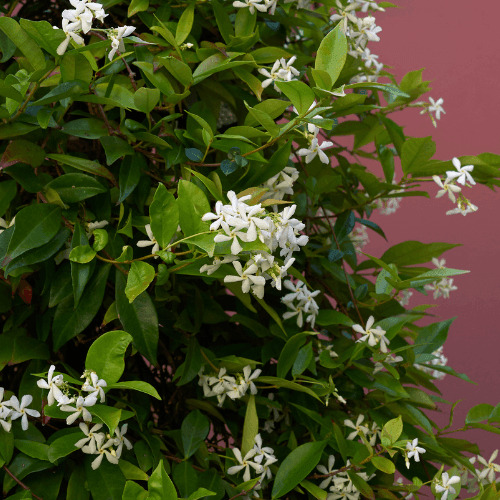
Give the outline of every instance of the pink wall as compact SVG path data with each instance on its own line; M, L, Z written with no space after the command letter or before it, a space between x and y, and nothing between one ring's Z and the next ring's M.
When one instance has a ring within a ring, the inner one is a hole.
M431 135L438 146L434 159L449 160L455 156L476 155L485 152L500 154L498 112L500 108L500 67L498 63L496 19L500 13L499 0L483 0L472 4L463 0L392 0L402 8L390 9L376 15L376 24L381 26L380 42L369 42L370 51L380 56L380 61L390 66L398 81L409 71L424 68L423 80L431 80L432 91L418 100L427 100L429 95L435 100L443 96L445 113L434 128L428 116L419 114L419 109L408 109L390 116L405 128L406 135L422 137ZM459 372L464 372L479 385L475 386L450 376L437 383L447 401L465 400L457 406L454 429L462 426L468 409L479 403L499 404L500 400L500 332L499 321L500 271L498 217L500 195L481 185L464 191L466 195L479 209L475 214L446 216L445 212L454 207L447 198L434 199L437 185L427 184L432 198L405 198L397 212L388 216L374 214L373 218L384 230L391 245L407 240L416 239L427 243L435 241L464 244L444 254L447 267L471 270L470 274L456 277L454 283L459 289L450 294L450 299L426 297L414 292L409 304L426 303L440 304L432 311L443 319L459 316L451 328L444 352L453 368ZM500 446L498 435L480 431L469 431L466 436L457 433L449 437L466 437L477 442L485 456ZM379 256L387 247L387 242L370 230L370 243L364 249L369 253ZM429 416L442 425L447 424L449 411L445 413L430 412ZM399 169L397 180L402 177Z

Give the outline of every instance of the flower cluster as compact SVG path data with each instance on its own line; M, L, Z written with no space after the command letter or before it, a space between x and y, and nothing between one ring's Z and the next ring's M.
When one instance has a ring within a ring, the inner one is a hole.
M396 356L392 353L388 353L382 360L376 362L374 368L373 374L375 374L384 369L384 363L390 365L402 362L404 359L400 356Z
M110 463L117 464L122 453L123 446L130 450L132 446L129 440L124 437L127 431L127 424L122 425L121 431L117 426L114 433L114 437L103 432L98 432L104 425L96 424L90 428L87 424L92 422L92 415L89 409L99 401L104 404L106 397L104 389L108 385L104 379L100 379L96 373L86 369L81 377L85 379L81 389L75 389L66 382L62 374L54 376L55 366L51 365L46 379L38 379L37 384L39 388L48 390L47 399L47 405L52 406L55 402L61 411L71 413L66 419L67 425L72 425L77 419L82 418L85 422L80 422L79 426L85 436L74 445L87 454L98 455L92 462L92 469L98 469L105 455ZM24 396L20 407L24 408L31 403L32 396ZM24 412L34 416L41 416L37 411L24 409ZM27 428L27 418L24 413L23 420L23 429Z
M347 472L351 467L350 461L348 460L343 470L334 470L335 461L335 457L330 454L328 461L328 467L321 464L317 466L317 470L324 475L329 475L318 486L325 491L329 487L330 492L327 497L327 500L336 500L340 499L357 500L360 498L360 492L357 490ZM359 477L365 481L369 481L374 475L369 477L366 473L360 472L355 472ZM333 485L329 485L333 482Z
M256 489L261 489L264 481L272 479L272 473L269 466L277 462L278 460L274 455L274 450L269 447L262 447L263 443L260 434L257 434L254 439L254 447L246 453L246 454L243 458L241 452L237 447L232 449L234 455L238 463L239 464L228 468L227 472L229 475L236 474L244 469L243 479L245 482L251 480L251 470L260 475L259 484L253 488Z
M30 395L24 395L21 399L21 403L17 397L13 395L9 400L3 402L4 392L4 388L0 386L0 425L6 432L10 432L13 421L21 417L21 426L25 432L28 428L28 415L36 418L40 417L40 413L36 410L29 409L28 406L32 403L33 397Z
M284 282L284 286L291 292L284 296L281 300L291 310L283 314L283 319L288 319L297 316L297 325L302 328L304 321L304 315L306 315L305 321L309 323L311 328L314 328L316 317L319 311L318 305L314 299L320 292L321 290L309 291L306 283L299 281L295 285L292 281L288 280Z
M500 465L495 463L494 462L498 455L498 449L492 453L489 460L487 460L481 456L473 457L469 460L471 464L475 464L476 460L482 466L482 470L475 468L475 479L474 484L478 479L483 485L488 484L496 482L496 473L500 471Z
M355 342L362 342L366 340L369 346L373 347L380 343L380 350L385 353L388 353L387 346L390 342L385 335L387 333L379 326L372 328L375 321L374 316L370 316L366 324L366 328L363 328L362 325L357 324L352 327L355 332L362 334L362 337Z
M293 252L297 251L308 242L309 237L300 233L306 226L293 216L296 209L296 205L285 207L282 212L276 213L267 212L261 204L249 205L244 202L252 198L251 194L240 198L232 191L228 191L228 197L231 203L227 206L218 200L215 207L215 213L207 213L202 216L203 221L213 221L210 227L210 231L219 231L214 239L215 243L222 243L231 241L230 254L223 258L215 257L213 264L201 266L200 272L214 273L222 264L232 263L238 275L227 275L224 279L225 283L241 282L243 294L250 291L259 298L263 298L266 281L271 280L271 285L281 290L281 279L288 274L288 270L296 259L292 257ZM254 242L259 239L269 251L263 250L244 251L240 242L247 243ZM280 257L284 258L284 265L280 266L272 255L279 247ZM238 259L245 254L250 258L242 265Z
M299 176L299 171L293 167L285 167L282 171L270 178L265 183L260 186L263 188L267 188L267 190L261 198L261 202L268 199L281 200L287 195L294 195L293 185Z
M99 20L102 24L106 15L102 4L85 0L69 0L74 9L67 9L62 12L62 29L67 37L60 44L57 49L57 53L60 57L65 53L71 40L80 46L84 45L84 39L79 33L87 34L92 28L92 24L94 20ZM135 27L123 26L122 27L103 30L111 41L111 50L108 56L111 62L117 50L124 52L125 50L123 38L129 36L135 29ZM53 29L59 29L56 25Z
M259 68L258 72L267 78L262 83L262 88L267 88L272 83L274 83L274 88L279 94L281 91L276 85L277 80L285 82L294 81L294 76L299 76L300 72L292 66L297 57L293 56L287 61L283 58L276 60L272 67L270 72L265 68ZM256 0L246 0L252 2ZM236 3L243 3L241 2L233 2Z
M243 367L243 374L238 373L235 377L227 375L227 369L223 367L218 372L211 375L204 375L204 365L198 373L199 379L198 385L203 387L204 397L211 397L216 396L218 400L218 406L221 407L225 400L226 396L233 400L239 399L244 396L249 389L252 396L258 393L254 381L260 374L263 370L257 369L252 373L250 365Z
M428 291L432 291L434 299L438 298L442 296L445 298L449 298L449 292L459 289L453 285L453 278L442 278L441 280L437 280L429 284L424 285L424 289ZM435 266L440 269L445 269L445 259L439 260L433 257L432 261Z
M447 177L443 183L440 177L436 175L432 176L436 183L441 188L436 195L437 199L448 193L449 200L457 203L457 207L446 212L447 215L457 214L459 213L464 216L469 213L477 211L478 207L471 203L463 194L460 187L453 183L457 182L463 186L471 187L476 184L471 174L474 168L473 165L462 166L460 160L455 157L452 160L453 165L457 171L447 171L446 173ZM454 194L459 193L457 198Z
M432 368L434 366L439 366L443 367L447 365L448 359L443 354L443 345L436 350L431 355L435 357L430 361L430 365L425 365L415 364L414 366L418 369L433 376L434 378L442 380L445 376L445 373Z
M361 224L354 227L353 232L349 233L348 237L353 245L356 253L361 253L363 248L369 241L369 237L365 226Z

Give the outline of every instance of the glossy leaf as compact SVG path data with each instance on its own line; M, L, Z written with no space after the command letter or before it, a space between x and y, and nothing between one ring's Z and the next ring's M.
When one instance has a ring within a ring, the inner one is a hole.
M182 443L184 455L184 458L187 459L195 453L207 437L210 430L210 422L198 409L189 413L182 423L181 430Z
M125 289L125 294L131 304L135 298L147 289L155 277L155 268L146 262L142 261L136 261L131 264L129 273L127 277L127 283Z

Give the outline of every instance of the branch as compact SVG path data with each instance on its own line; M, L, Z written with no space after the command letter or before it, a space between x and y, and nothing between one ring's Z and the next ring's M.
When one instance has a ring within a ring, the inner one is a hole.
M34 498L38 500L43 500L43 499L33 493L28 486L21 482L4 464L3 468L11 478L15 480L24 490L28 490L32 496Z

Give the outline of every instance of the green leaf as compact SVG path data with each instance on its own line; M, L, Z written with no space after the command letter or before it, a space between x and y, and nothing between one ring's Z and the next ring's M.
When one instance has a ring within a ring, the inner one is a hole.
M123 331L115 330L106 333L102 335L92 343L86 357L85 368L96 372L100 378L105 379L109 387L115 386L123 373L125 368L124 357L126 349L132 340L132 336Z
M119 318L123 326L124 330L132 336L134 344L141 354L147 358L149 362L156 366L157 362L156 357L159 334L157 313L154 305L148 294L144 292L137 296L133 303L130 303L125 294L125 278L121 272L117 270L116 277L116 301Z
M216 20L220 33L224 40L227 45L231 42L231 38L234 37L234 30L228 14L226 10L218 0L210 1L214 12ZM277 59L275 58L271 61L273 62ZM262 61L257 61L257 62L262 64ZM254 53L254 59L255 57L255 51Z
M97 252L98 252L104 249L108 243L109 237L109 236L106 230L102 229L94 229L92 233L92 234L94 238L93 249Z
M191 3L184 9L177 25L175 40L179 45L183 43L189 35L191 31L193 25L195 4Z
M332 86L325 90L329 90L333 87L339 76L345 63L347 55L347 43L345 35L340 29L342 23L338 23L336 27L327 34L323 39L318 49L315 61L315 69L324 71L328 73L331 79Z
M282 387L288 389L306 393L320 401L322 401L317 394L313 391L307 387L298 383L270 376L261 376L256 379L259 382L266 383L271 385L275 385L278 387Z
M58 162L88 173L97 175L106 178L114 183L116 182L113 175L109 170L102 166L98 163L93 161L71 156L67 155L55 154L49 154L45 156L50 159L56 160Z
M134 150L130 144L124 140L116 136L104 136L99 139L101 143L104 148L106 156L106 163L108 166L113 164L116 160L126 155L134 155Z
M158 60L162 62L164 68L177 80L187 89L193 82L193 77L191 69L188 65L183 62L172 56L168 56L166 57L158 57Z
M88 455L85 461L85 468L88 486L92 495L93 500L121 500L125 486L126 480L119 466L110 463L104 458L100 465L97 469L93 470L91 466L94 456Z
M142 12L147 10L149 6L149 0L131 0L131 1L128 7L127 17L131 17L137 13Z
M148 492L143 488L139 485L133 481L128 480L126 483L123 494L122 500L146 500L148 497ZM120 460L119 465L122 464Z
M61 208L52 204L40 204L38 205L32 205L24 208L16 214L16 223L14 226L14 232L11 238L7 252L7 258L10 260L34 248L38 248L47 243L56 235L60 228L61 220Z
M74 307L77 307L87 284L95 268L96 263L95 260L87 264L83 264L75 262L71 262L71 277L74 300ZM73 236L70 248L72 252L77 246L85 247L89 246L89 242L86 233L79 223L75 223Z
M135 92L134 97L134 102L137 108L142 112L148 114L152 111L157 104L160 99L161 95L160 90L156 88L152 89L145 87L141 87Z
M125 289L125 294L131 304L135 298L147 289L155 277L155 268L146 262L142 261L134 261L131 265L129 273L127 277L127 283Z
M373 491L369 485L353 470L348 470L347 473L357 491L358 491L365 497L371 500L375 500L375 496Z
M391 444L396 442L399 438L401 434L403 429L403 425L401 415L398 416L398 417L388 421L383 427L381 435L382 438L386 437L390 440Z
M466 416L465 423L468 424L482 422L488 420L494 409L493 405L487 404L479 404L470 409Z
M299 446L288 455L282 463L279 468L274 481L272 492L272 498L276 499L284 496L308 476L308 475L316 466L320 461L323 450L328 442L325 441L317 441L313 442L309 442Z
M292 376L295 378L302 373L308 368L310 364L313 359L314 355L312 347L312 343L309 343L302 347L299 351L292 368Z
M217 493L210 491L205 488L198 488L197 490L190 495L189 496L187 500L198 500L203 497L212 496L216 495Z
M420 354L430 354L432 353L444 344L447 338L449 328L456 318L457 317L444 321L431 324L421 329L415 341L416 345L413 350L417 361Z
M397 152L400 157L402 156L402 149L406 139L403 130L401 126L400 126L390 119L386 117L379 116L386 129ZM392 177L389 182L392 182Z
M4 216L5 213L10 204L15 197L17 193L17 183L13 180L7 180L9 181L4 181L0 183L0 217Z
M13 455L14 449L14 432L8 432L0 425L0 457L4 462L8 464L11 460Z
M45 58L42 51L39 47L19 25L14 19L5 16L0 18L0 29L19 49L24 55L35 71L38 70L43 70L45 67Z
M65 38L63 30L55 30L49 22L45 21L34 21L26 19L20 19L20 23L21 27L39 46L45 50L55 58L57 57L57 48Z
M178 193L177 204L179 211L179 220L181 228L185 236L188 236L203 232L208 231L210 224L201 220L202 217L205 213L210 212L210 205L204 193L199 187L192 183L184 180L180 180L178 186Z
M57 253L67 240L71 233L69 229L65 227L66 228L61 228L54 238L41 247L30 250L10 261L4 270L4 277L6 277L13 271L21 267L28 266L42 262L44 262Z
M182 370L180 379L177 383L177 386L182 386L194 379L205 362L202 356L200 346L195 336L191 336L189 340L185 361L181 366ZM176 372L174 379L178 377L178 372Z
M54 463L60 458L64 457L74 452L79 450L74 444L85 436L82 431L76 431L69 434L65 435L53 441L49 447L47 455L50 462Z
M47 187L55 190L59 195L63 202L68 203L76 203L83 200L108 191L102 184L88 175L77 173L70 173L59 176L47 185Z
M90 494L88 490L85 487L86 478L85 471L82 465L78 465L73 471L69 479L67 492L66 496L66 500L89 500Z
M406 174L413 172L417 172L419 166L426 165L435 153L436 151L436 145L430 136L422 138L409 138L403 145L401 155L401 161L403 172Z
M149 500L177 500L177 493L171 480L166 472L163 463L161 459L157 467L151 475L148 481Z
M452 244L436 242L427 244L416 241L406 241L390 247L382 256L380 259L387 263L393 263L399 268L404 266L427 263L434 257L438 257L444 252L450 249L462 245L460 244Z
M377 456L373 457L371 461L376 468L387 474L393 474L395 471L395 466L393 462L385 457L384 457Z
M167 191L163 184L159 184L157 188L151 205L149 210L151 222L151 229L154 236L161 248L168 246L172 238L176 232L179 224L179 208L173 195Z
M187 459L195 453L207 437L210 430L210 422L198 409L189 413L183 421L181 428L182 447L183 447L184 458Z
M278 360L277 369L277 377L284 379L289 371L292 367L298 354L300 349L305 343L310 333L298 333L290 338L286 343L281 352Z
M81 299L77 307L74 309L74 302L72 296L65 298L58 306L54 318L52 331L54 348L55 352L64 344L87 328L96 315L102 303L108 275L111 267L109 264L105 264L95 273L83 292Z
M112 383L108 383L108 388L111 389L120 389L120 388L136 390L142 392L151 396L161 401L161 398L156 389L148 383L141 381L134 380L132 381L125 381Z
M68 98L74 97L86 91L88 87L85 81L79 80L73 80L75 81L66 82L62 83L56 87L47 94L44 97L33 103L34 106L39 106L56 102ZM62 130L67 133L69 133L65 130Z
M65 123L61 130L63 132L70 135L86 139L100 139L101 137L109 135L109 131L104 121L93 118L81 118Z
M82 246L77 246L72 249L69 256L69 261L84 264L91 262L96 256L96 251L88 245Z
M122 410L114 407L108 406L101 404L97 404L93 406L88 408L89 412L94 415L108 427L110 435L113 435L115 430L119 423L121 419Z
M250 395L247 404L244 423L243 428L243 432L241 450L243 456L254 447L255 437L259 431L258 417L256 408L255 397L254 395Z
M20 450L23 453L33 458L41 460L48 460L48 456L49 446L46 444L28 440L23 440L15 439L14 443L16 448Z
M32 125L20 122L15 122L13 123L4 123L0 124L0 140L13 137L27 134L37 129L39 129L39 125ZM2 17L1 19L6 19Z
M3 153L0 162L0 170L6 167L19 163L25 163L30 165L35 168L40 166L44 160L45 156L45 152L41 147L34 143L26 140L13 140L7 147Z
M270 133L273 138L278 135L280 131L279 127L274 121L269 114L262 110L257 109L250 106L244 100L244 103L251 116Z
M282 82L277 81L276 84L279 89L288 97L301 116L308 111L315 99L314 93L309 86L304 83L298 81Z
M316 323L322 326L339 325L352 326L356 323L341 312L333 310L320 310L316 318Z

